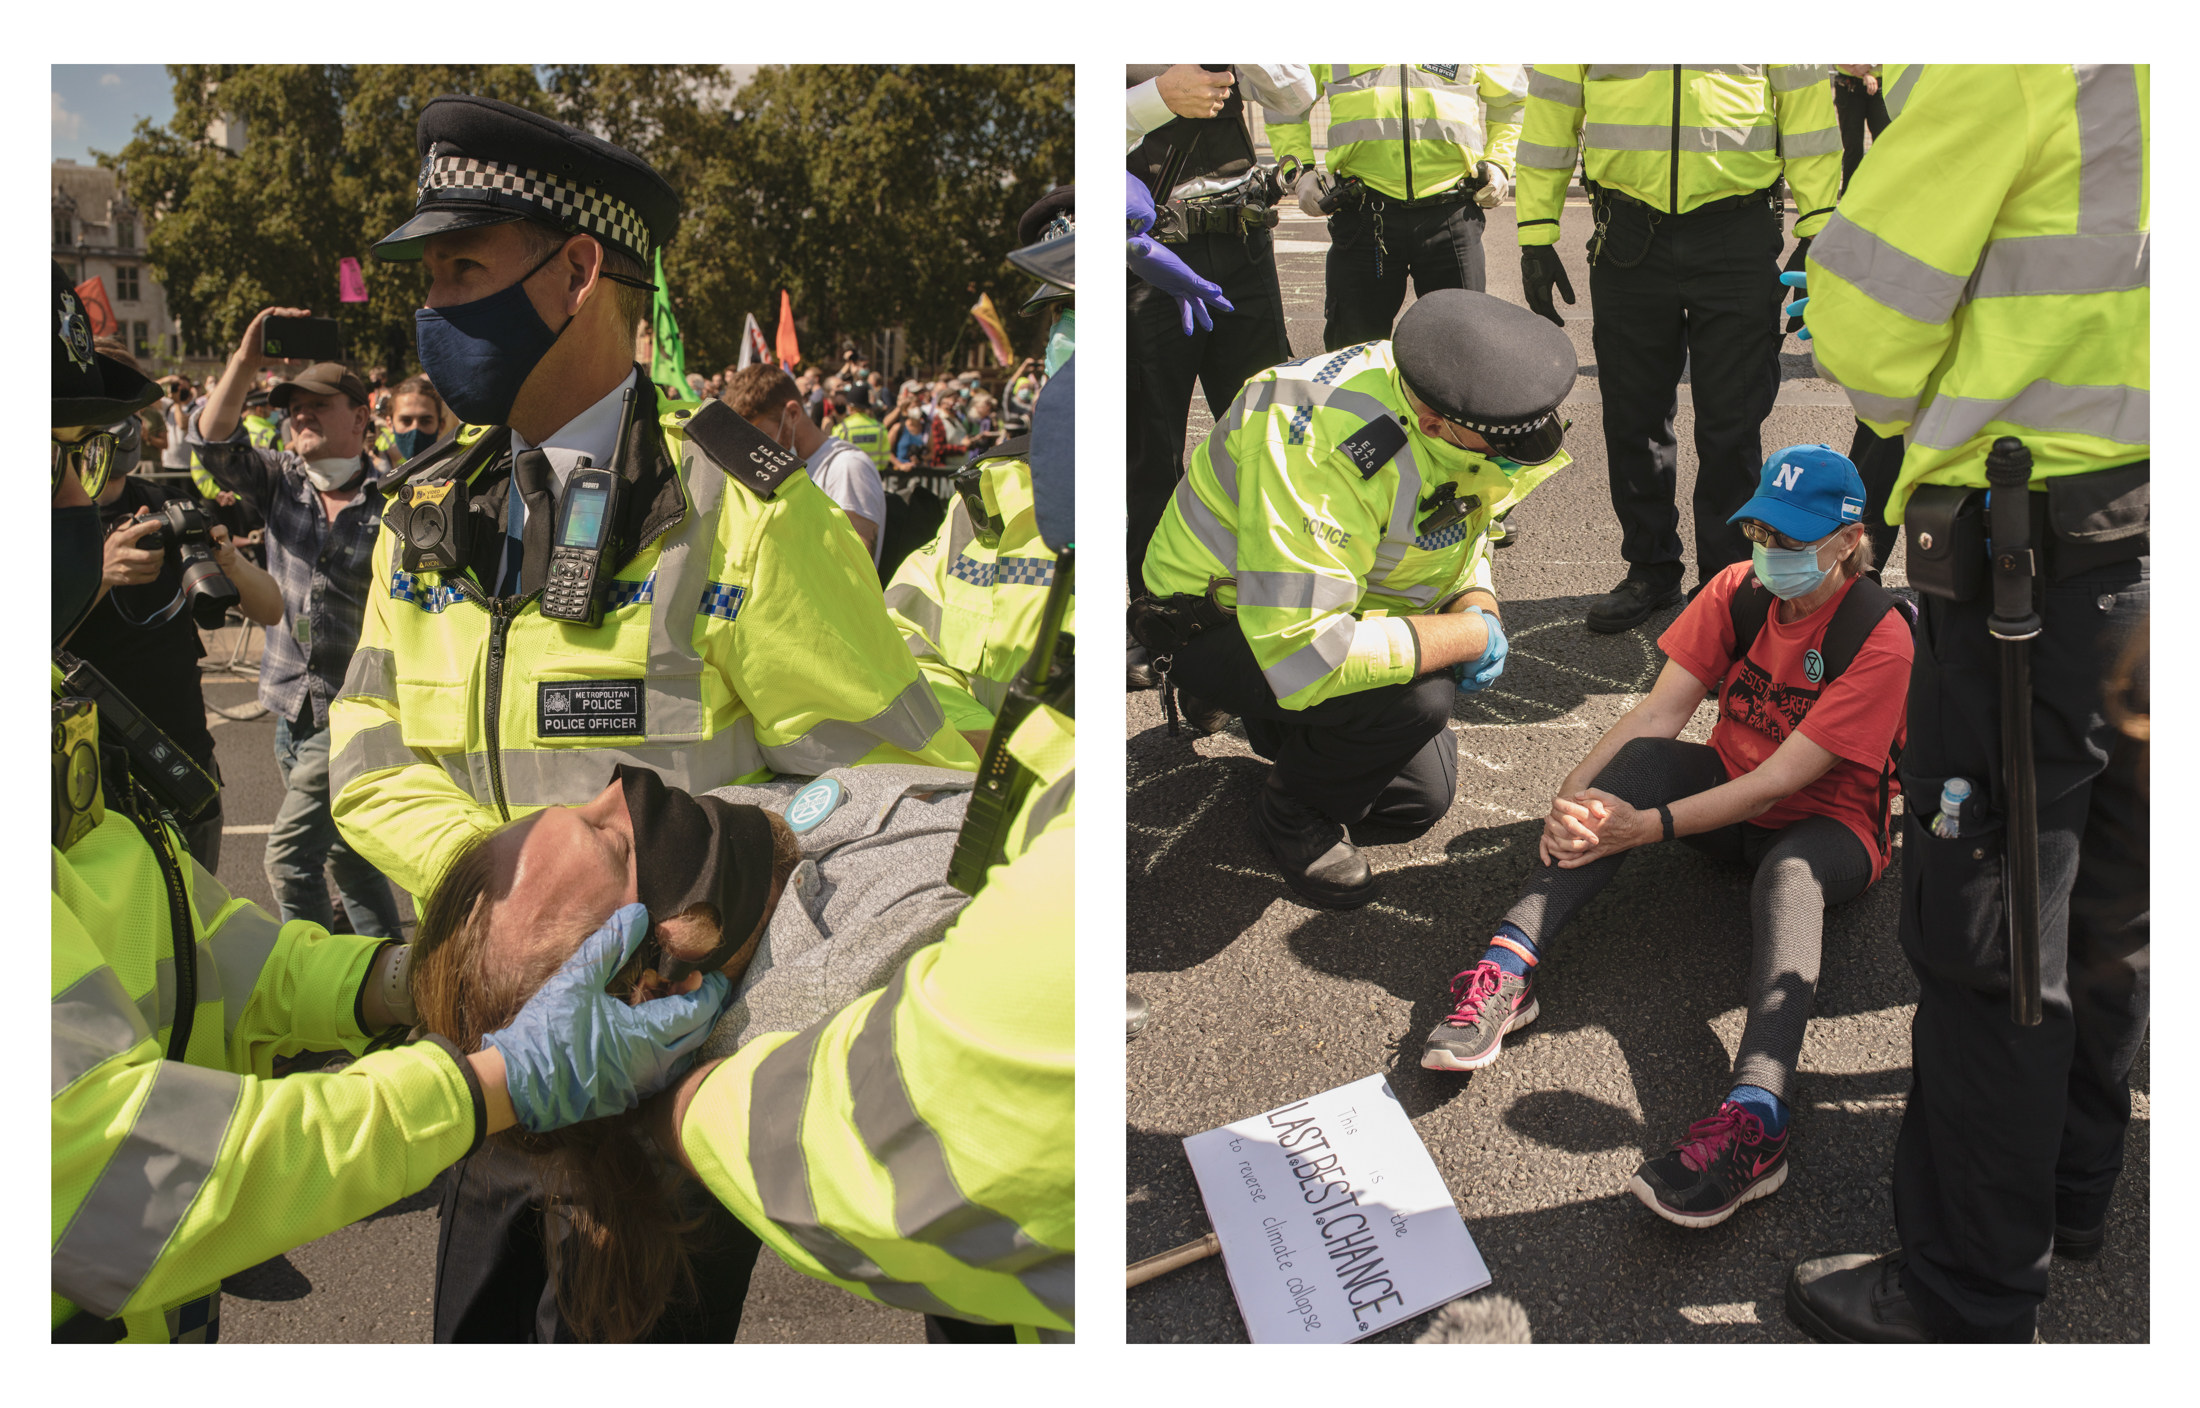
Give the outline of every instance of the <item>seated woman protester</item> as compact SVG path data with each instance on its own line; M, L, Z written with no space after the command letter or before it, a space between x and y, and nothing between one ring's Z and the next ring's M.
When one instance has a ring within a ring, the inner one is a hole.
M696 1059L708 1063L768 1031L799 1031L887 981L912 952L940 938L968 899L944 880L973 780L967 772L889 765L834 770L812 782L727 787L693 798L644 769L621 765L604 791L583 806L545 808L487 835L453 861L425 904L410 979L421 1023L469 1052L504 1023L585 940L608 922L650 931L609 986L633 1003L700 985L704 971L721 971L736 985L733 1002ZM486 1337L603 1341L729 1341L735 1334L759 1240L645 1137L640 1110L539 1135L518 1127L499 1137L537 1161L550 1197L545 1236L510 1241L548 1246L548 1265L533 1264L506 1248L482 1255L438 1245L438 1319L520 1327ZM446 1297L472 1302L454 1316Z
M1538 868L1477 966L1452 979L1452 1011L1428 1036L1421 1064L1434 1070L1473 1071L1498 1059L1503 1036L1537 1017L1534 971L1557 932L1614 877L1628 848L1677 838L1705 854L1751 867L1754 938L1746 1023L1727 1096L1665 1155L1643 1163L1628 1186L1652 1211L1681 1226L1708 1227L1784 1183L1793 1077L1820 968L1824 907L1858 896L1887 865L1892 760L1903 738L1912 646L1907 610L1867 578L1872 546L1861 519L1866 491L1853 464L1826 446L1793 446L1770 457L1757 492L1733 518L1754 543L1753 560L1721 571L1658 642L1668 659L1649 696L1622 717L1565 779L1545 821ZM1709 745L1678 740L1712 682L1723 684Z

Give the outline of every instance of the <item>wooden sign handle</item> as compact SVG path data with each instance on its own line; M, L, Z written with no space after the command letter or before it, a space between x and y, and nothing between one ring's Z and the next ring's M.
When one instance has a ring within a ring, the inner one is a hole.
M1132 1264L1127 1270L1126 1287L1139 1285L1162 1274L1193 1262L1220 1253L1219 1237L1211 1232L1201 1238Z

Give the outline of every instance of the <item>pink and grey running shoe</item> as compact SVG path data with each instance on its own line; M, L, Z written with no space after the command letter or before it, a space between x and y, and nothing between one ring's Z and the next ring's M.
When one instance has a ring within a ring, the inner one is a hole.
M1421 1065L1432 1070L1467 1071L1489 1066L1500 1054L1503 1035L1533 1022L1538 1013L1531 976L1513 975L1486 958L1476 968L1456 975L1449 986L1454 1008L1432 1031L1425 1042Z

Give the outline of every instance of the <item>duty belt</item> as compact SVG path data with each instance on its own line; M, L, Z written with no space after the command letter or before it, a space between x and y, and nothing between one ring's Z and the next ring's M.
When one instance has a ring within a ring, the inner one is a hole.
M1442 192L1414 199L1406 199L1387 195L1371 187L1367 188L1366 201L1378 201L1389 208L1406 209L1443 206L1470 202L1475 192L1487 182L1464 180Z
M1179 244L1198 234L1242 235L1273 228L1279 223L1280 216L1276 210L1248 192L1240 191L1226 195L1183 200L1171 199L1159 205L1154 231L1155 237L1165 244Z
M1685 216L1736 209L1758 204L1784 205L1784 201L1778 193L1779 186L1777 181L1771 186L1705 203L1680 214ZM1589 187L1589 194L1594 198L1608 199L1647 210L1663 218L1672 218L1672 214L1610 186L1595 185Z

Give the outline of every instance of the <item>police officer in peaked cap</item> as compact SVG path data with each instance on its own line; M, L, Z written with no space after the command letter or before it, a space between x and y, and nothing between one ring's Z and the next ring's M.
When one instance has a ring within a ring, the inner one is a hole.
M695 794L765 773L811 775L864 762L975 768L886 615L871 559L801 463L719 401L670 402L633 361L633 331L649 307L653 258L677 232L679 197L648 163L602 139L505 102L445 95L422 109L416 211L374 248L384 261L423 261L433 282L416 318L420 361L464 427L407 461L374 552L369 608L345 690L332 707L331 808L350 845L418 898L484 833L548 807L579 805L599 796L618 762L650 767L669 785ZM571 1339L544 1258L544 1239L561 1235L530 1160L494 1141L448 1180L438 1249L437 1340ZM647 1337L660 1340L731 1340L759 1242L714 1200L698 1195L684 1213L704 1218L694 1297L676 1297ZM552 580L553 529L584 458L598 511L574 515L591 572L576 578L575 541L561 540ZM578 681L611 707L578 717L560 708Z
M1451 808L1457 756L1446 729L1455 693L1483 690L1502 672L1507 646L1490 570L1488 525L1566 463L1559 406L1575 380L1575 353L1565 336L1530 312L1478 291L1443 290L1419 299L1400 321L1394 338L1288 362L1252 378L1195 457L1143 563L1151 594L1133 606L1134 629L1185 693L1243 717L1253 749L1275 763L1260 802L1259 826L1292 888L1317 904L1345 909L1369 902L1376 886L1347 829L1389 842L1421 834Z

